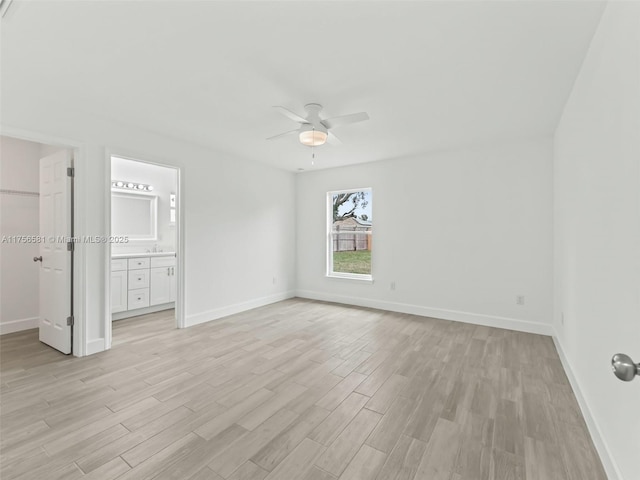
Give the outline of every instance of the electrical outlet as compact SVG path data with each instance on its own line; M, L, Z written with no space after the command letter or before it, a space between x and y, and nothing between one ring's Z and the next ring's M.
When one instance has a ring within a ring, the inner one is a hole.
M272 279L273 286L274 284L275 286L277 282L277 278L274 276Z
M564 312L561 312L561 324L563 327L565 323Z
M525 303L525 296L523 295L520 295L516 296L516 304L519 305L524 305Z
M391 281L390 286L390 290L394 291L395 289L396 291L396 283L395 281Z

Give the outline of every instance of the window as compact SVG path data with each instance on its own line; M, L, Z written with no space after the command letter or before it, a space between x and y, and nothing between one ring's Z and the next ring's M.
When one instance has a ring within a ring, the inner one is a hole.
M371 268L372 226L372 188L359 189L329 192L327 196L328 237L327 242L328 261L327 266L327 275L333 277L367 280L372 280Z

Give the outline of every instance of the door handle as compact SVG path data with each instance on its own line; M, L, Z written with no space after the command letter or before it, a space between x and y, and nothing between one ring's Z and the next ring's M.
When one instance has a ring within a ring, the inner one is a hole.
M623 381L631 381L638 375L640 375L640 364L636 364L628 355L619 353L613 356L611 361L613 372L616 376L618 378Z
M42 256L34 256L33 259L34 262L42 262L43 258Z

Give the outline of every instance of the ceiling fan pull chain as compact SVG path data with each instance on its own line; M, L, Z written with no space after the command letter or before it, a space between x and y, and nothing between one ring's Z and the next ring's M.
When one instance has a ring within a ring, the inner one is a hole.
M314 163L315 155L314 144L311 145L312 161L312 166ZM315 138L315 127L312 128L313 137Z

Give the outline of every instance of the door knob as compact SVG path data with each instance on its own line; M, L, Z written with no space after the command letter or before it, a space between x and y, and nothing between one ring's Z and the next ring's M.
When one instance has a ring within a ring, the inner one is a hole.
M636 375L640 375L640 364L635 364L629 356L625 354L618 353L613 356L611 361L614 374L622 381L630 381L634 379Z
M42 262L43 258L42 256L36 256L38 257L33 257L33 261L36 262Z

